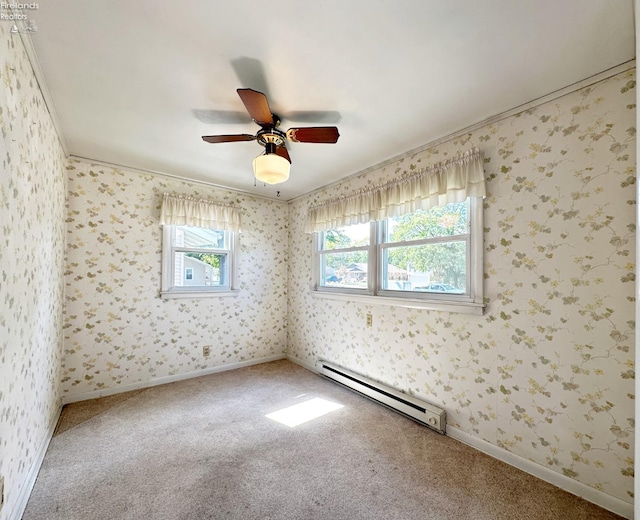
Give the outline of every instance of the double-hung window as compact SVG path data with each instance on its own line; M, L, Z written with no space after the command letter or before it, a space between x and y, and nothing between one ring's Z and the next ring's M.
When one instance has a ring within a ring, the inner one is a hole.
M163 272L164 276L163 293L190 292L201 292L230 291L232 287L234 257L233 236L232 232L183 226L164 226L164 253Z
M471 234L469 214L470 200L460 203L451 203L442 207L438 207L384 220L379 225L380 242L378 246L380 262L379 290L384 291L396 291L416 293L424 293L436 298L460 299L471 294Z
M239 228L238 213L232 208L202 200L164 195L161 222L163 226L162 259L162 281L161 296L167 298L218 296L232 293L236 288L236 270L237 232L228 228ZM185 223L190 225L178 225Z
M369 269L372 239L372 229L370 223L365 223L329 230L319 234L319 243L318 254L320 278L317 283L320 287L347 292L370 292L369 275Z

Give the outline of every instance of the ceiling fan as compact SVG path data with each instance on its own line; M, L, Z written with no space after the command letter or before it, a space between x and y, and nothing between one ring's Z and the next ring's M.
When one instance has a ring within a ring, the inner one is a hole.
M281 122L280 117L271 111L266 95L258 91L248 88L239 88L237 92L254 122L262 128L255 135L245 134L202 136L203 140L209 143L221 143L257 140L265 148L265 152L254 159L253 163L254 175L260 181L270 184L276 184L286 181L289 177L291 161L286 145L286 141L309 143L336 143L339 137L338 127L311 127L291 128L284 132L278 128Z

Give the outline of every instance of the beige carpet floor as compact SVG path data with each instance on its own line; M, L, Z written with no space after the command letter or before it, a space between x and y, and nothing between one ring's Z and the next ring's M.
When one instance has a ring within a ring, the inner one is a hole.
M65 406L25 512L23 520L180 519L290 519L399 520L460 519L487 520L620 519L613 514L408 419L288 361L278 361L105 398ZM343 407L294 427L269 419L266 414L318 398Z

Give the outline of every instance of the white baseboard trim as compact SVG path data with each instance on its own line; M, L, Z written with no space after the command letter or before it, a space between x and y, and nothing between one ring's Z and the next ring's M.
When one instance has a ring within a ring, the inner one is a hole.
M34 486L45 456L57 425L62 409L62 405L60 405L57 412L55 421L49 427L46 435L36 455L36 457L26 477L23 485L18 496L13 510L8 513L7 520L20 520L26 510L27 504Z
M104 389L75 395L63 396L63 404L67 404L123 393L134 390L142 389L160 385L217 373L273 361L281 360L287 357L284 353L276 355L213 367L205 369L167 376L113 388Z
M555 471L522 457L481 439L472 436L460 429L447 425L445 434L480 451L560 488L621 516L628 519L632 519L634 514L634 505L607 494Z
M315 373L318 373L318 370L315 364L311 364L307 362L288 354L287 353L286 357L288 360L294 363L299 365L308 370Z

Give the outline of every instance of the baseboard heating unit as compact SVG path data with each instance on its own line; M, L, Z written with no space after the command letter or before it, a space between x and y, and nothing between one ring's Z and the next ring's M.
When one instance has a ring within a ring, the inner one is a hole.
M399 412L443 434L446 430L446 414L444 410L413 397L346 369L325 361L318 361L318 372L324 376Z

